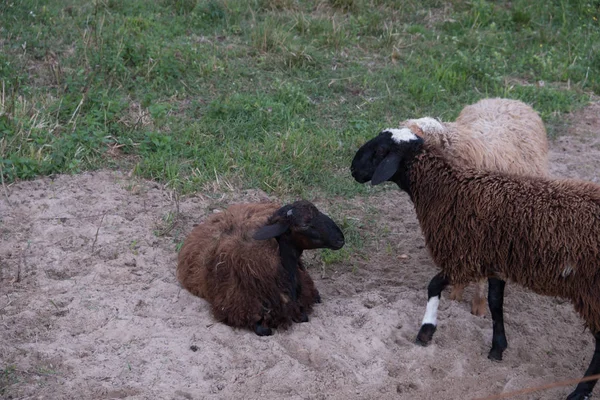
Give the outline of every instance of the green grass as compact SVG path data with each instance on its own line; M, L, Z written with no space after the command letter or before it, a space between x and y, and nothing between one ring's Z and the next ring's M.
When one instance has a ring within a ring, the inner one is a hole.
M19 382L15 366L11 364L12 365L7 365L0 369L0 395L4 395L8 387Z
M238 188L259 188L281 196L310 196L315 193L349 196L365 192L364 186L354 184L347 171L353 152L365 139L407 117L430 115L452 120L463 106L485 96L502 96L525 100L539 111L553 134L559 134L562 115L585 104L592 93L600 94L600 0L497 1L379 0L161 0L157 1L75 0L59 2L25 0L0 3L0 168L5 182L57 173L75 173L89 168L108 167L133 169L137 175L170 183L172 188L184 192L208 190L224 182Z
M369 257L364 253L365 247L365 226L366 224L355 218L348 217L340 212L336 212L331 215L344 233L346 243L342 249L334 251L328 249L320 251L321 259L324 265L327 266L331 264L352 262L353 259L365 259Z

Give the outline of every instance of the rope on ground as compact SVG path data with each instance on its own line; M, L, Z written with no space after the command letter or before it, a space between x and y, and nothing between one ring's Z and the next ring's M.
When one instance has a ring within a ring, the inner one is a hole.
M587 377L557 382L552 383L540 386L528 388L516 391L498 394L487 397L479 398L473 400L493 400L507 398L538 391L545 390L557 387L573 385L578 383L583 382L600 379L600 374L595 374Z

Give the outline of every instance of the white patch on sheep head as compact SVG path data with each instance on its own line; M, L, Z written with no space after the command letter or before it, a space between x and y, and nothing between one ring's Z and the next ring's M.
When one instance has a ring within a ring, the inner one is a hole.
M388 132L392 134L392 140L399 144L404 142L408 142L412 140L416 140L417 137L410 129L406 128L397 129L393 128L388 128L382 132Z

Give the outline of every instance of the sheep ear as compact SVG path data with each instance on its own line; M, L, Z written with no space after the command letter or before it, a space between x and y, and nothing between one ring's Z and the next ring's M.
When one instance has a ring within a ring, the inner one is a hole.
M264 240L272 238L279 236L285 232L289 229L289 225L284 223L274 223L276 224L266 225L258 229L253 235L253 239L258 240Z
M372 186L377 185L388 180L397 172L401 162L402 158L399 154L395 153L391 153L383 159L377 167L372 177L371 182Z

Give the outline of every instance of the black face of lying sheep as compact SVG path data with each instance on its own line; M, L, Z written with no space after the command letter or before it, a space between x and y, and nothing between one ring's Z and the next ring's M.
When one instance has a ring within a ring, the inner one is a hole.
M327 248L335 250L342 248L345 243L343 233L333 220L318 210L312 203L302 200L281 208L269 219L268 223L254 234L254 239L259 240L263 240L273 238L284 238L294 247L299 250L304 250L320 248Z
M408 129L404 128L402 129L387 129L380 132L378 136L365 143L357 152L351 164L351 172L356 181L360 183L371 181L373 186L388 180L395 182L404 190L411 194L407 180L408 174L399 175L398 172L406 161L413 158L411 156L418 152L423 143L423 139L417 136Z
M302 200L281 208L269 218L266 225L261 228L252 237L257 240L264 240L274 238L278 241L282 265L288 276L290 286L289 291L293 301L297 301L298 263L303 250L322 248L327 248L335 250L342 248L345 242L342 231L331 218L321 212L310 202ZM303 312L299 322L308 322L308 315Z

